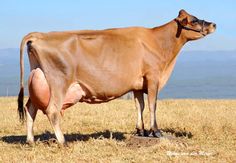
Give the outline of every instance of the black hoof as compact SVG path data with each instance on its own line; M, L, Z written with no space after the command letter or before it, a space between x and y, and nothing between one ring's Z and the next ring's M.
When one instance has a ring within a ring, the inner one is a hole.
M143 137L147 137L148 135L147 129L146 131L145 129L143 130L137 129L136 134L135 135Z
M160 130L155 130L157 131L150 130L149 135L149 137L154 137L159 138L163 137L163 136Z

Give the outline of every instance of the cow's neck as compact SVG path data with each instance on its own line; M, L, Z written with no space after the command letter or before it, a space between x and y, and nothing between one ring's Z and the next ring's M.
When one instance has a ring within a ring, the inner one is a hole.
M164 55L167 60L173 60L177 55L183 46L187 41L183 36L183 32L179 30L178 23L174 20L172 20L172 21L166 24L159 27L154 28L155 37L162 51L162 55Z
M183 46L187 41L183 36L183 34L180 30L178 33L178 24L174 20L162 26L154 28L153 31L154 29L155 38L157 39L156 42L157 45L161 50L160 54L157 55L161 55L163 59L163 67L161 67L162 72L160 76L159 85L159 89L161 90L162 88L168 80L170 76L176 62L176 59L179 52Z

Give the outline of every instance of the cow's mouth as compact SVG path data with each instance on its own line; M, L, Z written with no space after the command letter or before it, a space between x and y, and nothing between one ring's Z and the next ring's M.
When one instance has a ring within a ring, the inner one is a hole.
M209 24L205 26L205 21L203 21L202 28L201 32L200 33L204 36L205 36L212 33L216 30L216 24L214 23L209 23Z
M208 34L210 33L203 32L199 32L203 37L207 35Z

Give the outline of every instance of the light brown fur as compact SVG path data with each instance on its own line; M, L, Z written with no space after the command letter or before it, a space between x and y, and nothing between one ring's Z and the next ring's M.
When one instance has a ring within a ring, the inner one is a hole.
M138 112L137 130L139 135L144 135L144 126L142 118L142 112L144 108L143 101L143 93L147 93L151 119L151 135L158 137L162 136L157 127L155 111L157 94L163 87L166 83L174 67L178 53L182 47L187 41L199 39L215 30L215 24L206 22L195 24L191 22L195 17L191 16L182 9L177 18L162 26L153 28L134 27L92 31L94 30L60 32L40 33L31 33L23 39L21 47L21 86L23 89L23 48L26 43L28 44L28 52L30 60L31 70L31 76L39 76L38 80L33 77L29 79L30 96L27 109L41 109L48 117L55 131L57 138L60 143L64 143L64 138L59 126L59 112L69 107L77 102L97 103L106 102L121 96L129 91L133 91ZM28 130L32 131L32 127L35 115L31 115L31 117L27 117ZM32 134L28 134L27 139L29 142L33 142Z

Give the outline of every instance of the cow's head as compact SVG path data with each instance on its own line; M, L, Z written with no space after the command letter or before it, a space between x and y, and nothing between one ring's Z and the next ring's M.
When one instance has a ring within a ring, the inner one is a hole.
M181 32L187 40L195 40L203 37L206 36L206 35L214 32L216 28L216 24L211 22L208 22L204 20L201 20L189 14L184 10L183 9L179 11L179 15L178 16L175 20L178 24L178 31L176 35L178 38Z

